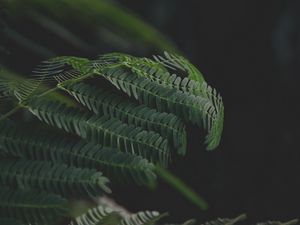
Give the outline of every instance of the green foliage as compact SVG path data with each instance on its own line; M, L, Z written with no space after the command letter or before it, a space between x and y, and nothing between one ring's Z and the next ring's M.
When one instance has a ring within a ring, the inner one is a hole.
M158 111L174 113L176 115L180 117L187 122L192 122L209 130L210 131L209 136L207 136L208 149L210 150L218 145L220 137L220 130L222 130L220 123L223 123L223 117L219 118L215 118L215 115L212 110L209 99L202 97L198 97L194 95L190 95L178 90L152 82L148 78L135 76L131 76L129 72L121 67L111 69L109 68L98 73L100 75L104 77L121 90L130 96L134 96L141 103L154 108L156 106ZM217 131L215 127L219 128Z
M8 218L12 218L18 221L20 220L19 224L39 223L40 224L54 224L54 222L58 222L61 217L67 217L69 213L67 206L67 201L56 195L51 194L39 193L30 191L16 190L12 190L1 186L0 191L0 212L1 222L6 222L10 221L12 225L14 221Z
M40 191L44 191L57 194L68 197L89 196L93 197L98 195L102 192L110 192L110 190L107 186L108 179L103 176L101 172L95 170L70 167L63 164L57 164L46 162L25 160L23 159L0 159L0 181L1 185L6 185L12 188L25 189L34 189Z
M139 184L149 184L153 183L156 177L154 173L154 165L143 158L139 156L121 152L117 149L102 147L99 145L91 143L87 143L81 140L77 141L72 138L62 138L57 134L52 134L52 135L45 131L41 131L29 133L20 127L14 126L10 123L2 123L0 125L0 146L2 146L0 153L4 154L8 156L25 158L29 160L50 161L57 163L61 163L82 168L88 168L103 171L112 181L116 181L120 183L124 183L133 181Z
M19 190L27 189L58 194L68 199L79 197L95 197L111 191L106 185L109 180L121 183L132 182L151 186L155 182L156 174L183 193L192 202L202 209L206 209L207 204L190 189L164 169L170 162L173 154L184 155L187 151L187 136L184 122L193 122L208 132L206 139L207 149L211 150L219 145L223 121L223 107L221 97L206 84L200 72L182 57L166 53L167 58L164 62L145 58L140 58L118 53L113 53L102 56L95 60L75 57L57 57L44 62L35 69L33 77L27 80L7 79L0 82L4 94L14 96L18 101L18 106L0 119L0 184ZM163 216L156 212L146 211L124 217L116 210L108 210L101 206L89 211L72 222L86 225L98 223L128 225L154 224ZM20 108L26 109L43 122L51 126L52 132L47 126L37 131L31 130L28 123L22 126L8 122L5 118ZM57 99L53 100L50 94L60 89L81 104L66 105ZM169 69L177 71L178 75L170 74ZM53 85L50 89L45 89L46 85ZM100 88L97 83L103 84Z
M204 80L195 78L193 80L186 77L184 79L175 74L170 75L170 73L162 62L156 62L150 59L144 58L138 58L123 54L117 53L112 53L100 57L99 59L88 62L81 58L67 57L59 57L48 62L36 72L44 77L46 71L50 72L51 76L56 78L59 82L58 87L63 88L64 83L77 83L86 78L99 76L109 81L118 89L137 100L141 103L160 112L167 112L175 114L186 122L191 122L206 129L209 133L206 137L207 149L211 150L217 147L220 141L223 128L224 110L222 99L217 93L215 89L211 88ZM72 66L76 63L76 67L69 69L64 68L65 64ZM182 57L171 55L182 60L181 63L189 62ZM186 69L187 76L193 72ZM190 62L186 68L191 68ZM171 57L167 52L166 55Z
M179 154L186 154L186 134L185 127L181 120L173 114L167 113L160 113L155 110L136 103L106 90L90 85L82 83L77 84L67 85L60 85L60 88L65 90L73 96L78 101L90 110L99 115L105 115L117 118L118 119L125 123L136 126L141 128L159 133L163 137L168 139L169 143L172 143L174 149L177 149Z
M105 116L100 117L93 115L92 116L82 113L74 108L65 106L65 105L43 99L31 99L26 105L34 115L35 115L41 120L49 124L65 130L65 131L75 133L87 140L105 146L113 147L125 152L136 154L148 159L152 162L158 162L165 166L167 166L169 159L169 148L166 140L161 137L156 133L150 131L146 131L140 128L125 124L116 119Z
M124 51L138 49L142 52L148 51L152 49L156 51L161 51L165 49L169 51L178 51L173 43L161 33L152 26L145 22L132 12L116 2L107 0L88 0L68 0L56 1L46 0L42 1L36 0L27 0L25 5L19 1L13 0L3 0L1 4L9 13L12 18L5 20L6 24L2 37L7 43L16 43L29 55L39 55L45 57L50 57L61 54L61 44L64 43L65 47L74 51L85 53L94 54L103 50L103 46L109 45L114 49L120 49ZM22 27L32 28L27 26L34 23L35 31L35 35L28 34ZM49 42L45 36L51 36L53 41ZM77 26L70 26L69 18ZM83 29L76 29L78 27ZM21 56L21 52L18 52Z

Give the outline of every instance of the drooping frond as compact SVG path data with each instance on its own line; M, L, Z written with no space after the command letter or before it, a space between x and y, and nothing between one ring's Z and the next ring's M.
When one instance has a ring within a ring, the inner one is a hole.
M186 121L190 121L199 125L208 130L208 134L206 138L207 145L207 149L211 150L219 144L223 123L223 115L216 112L209 99L204 97L187 94L179 90L156 83L144 77L133 76L131 72L121 67L117 67L112 69L101 70L98 74L102 76L118 88L130 96L134 96L141 103L154 108L161 112L168 112L173 113Z
M31 133L13 126L4 126L4 123L0 124L0 145L3 149L0 149L0 154L3 153L9 156L21 157L31 160L51 161L57 163L64 163L70 166L74 166L82 168L88 168L100 170L113 181L121 182L124 183L132 181L136 182L138 184L152 184L156 178L154 171L154 165L143 158L139 156L130 154L114 149L94 144L81 141L76 141L66 138L62 138L58 135L54 136L40 131Z
M101 56L100 61L107 60L111 63L111 70L114 70L119 67L126 67L130 69L132 73L136 74L138 76L147 78L166 87L169 87L181 91L187 95L191 95L206 99L206 117L203 123L204 128L209 130L206 140L208 144L208 149L214 149L219 143L223 127L224 108L221 96L205 82L201 74L188 60L181 56L165 53L166 59L161 58L159 62L152 61L151 59L145 58L140 58L118 53ZM171 63L174 69L180 69L184 71L188 74L188 77L182 78L175 74L171 74L164 66L170 67ZM94 66L101 68L101 64L99 67L97 59L94 63ZM201 77L201 79L196 79L196 77ZM191 80L190 76L195 78Z
M101 75L130 96L132 95L142 103L156 109L161 112L171 112L181 117L186 121L190 121L199 125L208 130L208 134L206 137L207 149L211 150L218 146L223 128L224 109L221 96L217 94L216 90L212 88L203 80L193 80L186 77L182 78L174 74L170 74L162 62L157 62L150 59L133 57L125 54L115 53L111 53L100 57L99 59L88 62L84 59L68 57L66 58L57 58L53 61L54 65L54 72L57 64L69 65L71 68L67 68L56 75L56 79L61 84L65 82L73 83L81 80L86 77ZM199 71L183 57L166 53L165 63L170 61L174 64L172 68L184 70L188 73L196 75ZM77 61L74 64L72 60Z
M144 158L148 159L152 162L159 163L166 167L170 159L170 153L168 143L168 141L155 132L150 131L146 131L141 128L125 124L118 120L107 116L103 116L101 117L94 115L85 114L76 108L68 107L60 103L36 98L38 99L32 99L28 102L27 106L31 112L41 120L49 124L65 130L65 131L74 133L90 141L106 146L119 149L124 152L139 155Z
M8 218L12 218L21 222L18 224L54 224L59 221L62 217L69 217L69 211L67 207L67 201L64 199L56 195L22 190L13 190L0 186L0 217ZM12 221L11 219L6 219L6 222ZM0 220L2 222L4 222L4 219ZM8 225L8 223L4 224Z
M181 154L184 155L186 151L186 134L185 127L181 120L173 114L167 113L160 113L155 110L142 105L139 105L127 99L106 90L82 83L58 86L69 93L78 101L92 111L97 114L111 116L131 125L137 126L147 130L151 130L157 132L163 137L168 139L169 143L172 143L174 148Z
M110 190L107 186L108 179L101 174L103 173L88 169L82 169L73 167L69 167L63 164L55 164L47 162L33 161L21 159L0 159L0 182L2 185L6 185L13 188L26 189L33 189L41 191L45 191L52 193L59 194L63 196L97 196L104 192L110 192Z

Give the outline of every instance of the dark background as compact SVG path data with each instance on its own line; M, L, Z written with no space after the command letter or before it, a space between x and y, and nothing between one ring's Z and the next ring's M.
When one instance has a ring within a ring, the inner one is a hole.
M167 185L161 182L156 191L146 190L142 187L129 186L113 187L114 197L118 202L131 210L152 209L170 212L171 221L179 221L190 218L197 218L202 221L216 217L231 217L243 212L248 214L249 221L264 221L269 219L286 220L299 217L300 186L299 181L300 164L299 141L299 96L298 85L299 81L300 19L300 2L277 0L239 0L181 1L177 0L125 1L119 3L162 32L174 43L178 50L190 59L204 75L207 81L221 93L225 107L225 121L223 137L220 146L214 152L206 152L202 143L204 134L198 129L189 125L189 153L186 157L174 160L171 170L181 178L209 203L209 211L202 212ZM154 53L162 53L162 49L129 46L122 48L102 41L89 50L81 50L68 46L38 28L31 20L22 19L3 6L4 27L11 26L33 39L39 37L45 41L40 45L54 47L53 55L74 55L94 57L95 55L114 51L124 51L132 54L150 56ZM48 55L36 53L3 35L2 38L2 63L20 73L29 74L33 67ZM76 17L68 17L65 23L84 38L96 40L88 28L72 21Z

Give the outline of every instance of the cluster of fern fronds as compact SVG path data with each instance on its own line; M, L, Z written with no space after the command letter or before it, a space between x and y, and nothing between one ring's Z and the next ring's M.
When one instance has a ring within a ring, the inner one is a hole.
M1 79L0 84L1 97L14 97L18 103L17 107L0 118L0 217L6 220L12 218L24 224L51 224L61 219L71 217L67 199L74 198L93 198L105 193L110 193L109 181L124 183L129 182L146 185L150 185L156 180L156 168L169 166L172 154L184 155L187 150L186 123L193 123L208 131L205 140L208 151L218 147L223 127L224 109L220 95L204 81L202 74L187 60L181 56L165 53L165 57L157 56L153 59L136 57L118 53L113 53L100 56L93 60L75 57L58 57L44 62L35 69L32 78L24 80ZM26 109L43 122L61 130L54 130L42 125L38 130L31 129L29 124L22 125L6 118L18 109ZM66 103L51 97L51 93L60 90L68 94L81 104ZM91 211L79 224L88 224L89 219L94 218L93 212L100 216L111 212L99 207L96 211ZM134 217L143 221L152 216L157 217L157 213L145 213ZM121 219L115 224L145 224L134 220Z

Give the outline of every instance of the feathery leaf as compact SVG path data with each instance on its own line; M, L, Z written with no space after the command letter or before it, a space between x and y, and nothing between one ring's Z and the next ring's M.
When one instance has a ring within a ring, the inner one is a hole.
M172 114L166 113L160 113L155 110L142 105L139 105L125 98L106 90L82 83L66 85L59 85L59 87L69 93L78 101L92 111L97 114L110 116L118 119L125 123L126 123L140 127L146 130L150 130L159 133L162 137L167 138L170 143L172 143L174 148L178 150L178 153L184 155L186 151L186 134L185 127L181 120Z
M14 188L25 189L34 189L51 193L59 194L65 196L97 196L104 192L110 192L110 190L107 186L108 179L101 175L103 174L94 170L69 167L63 164L55 164L47 162L33 161L21 159L0 159L0 183Z
M221 113L217 113L211 103L210 99L204 97L187 94L179 90L156 83L144 77L135 76L127 70L120 67L110 69L103 69L96 73L108 80L119 89L126 93L128 96L133 96L143 104L156 109L161 112L168 112L173 113L186 121L190 121L199 125L208 130L208 134L206 138L207 148L209 150L213 149L219 144L223 123L223 110Z
M10 217L15 219L13 220L20 220L20 222L36 224L54 224L59 221L62 217L69 217L69 211L67 207L67 201L59 196L51 194L41 193L25 190L13 190L0 186L0 217Z
M100 170L113 181L121 182L124 183L132 181L136 182L138 184L152 184L156 178L154 171L154 165L146 160L139 156L122 152L118 150L82 141L78 141L68 138L62 138L58 135L50 135L44 132L29 132L14 126L2 124L0 122L0 146L2 146L0 152L9 156L21 157L31 160L51 161L57 163L64 163L70 166L74 166L82 168L88 168Z
M43 99L31 99L26 106L35 115L41 120L49 124L62 129L68 132L75 133L80 136L89 141L113 148L116 148L127 153L139 155L151 161L151 162L160 163L164 166L167 166L170 159L170 153L168 143L168 141L155 132L149 131L151 132L146 131L141 128L125 124L118 120L105 116L100 117L95 115L92 116L86 113L81 112L75 108L69 107L66 106L57 102L50 101Z

